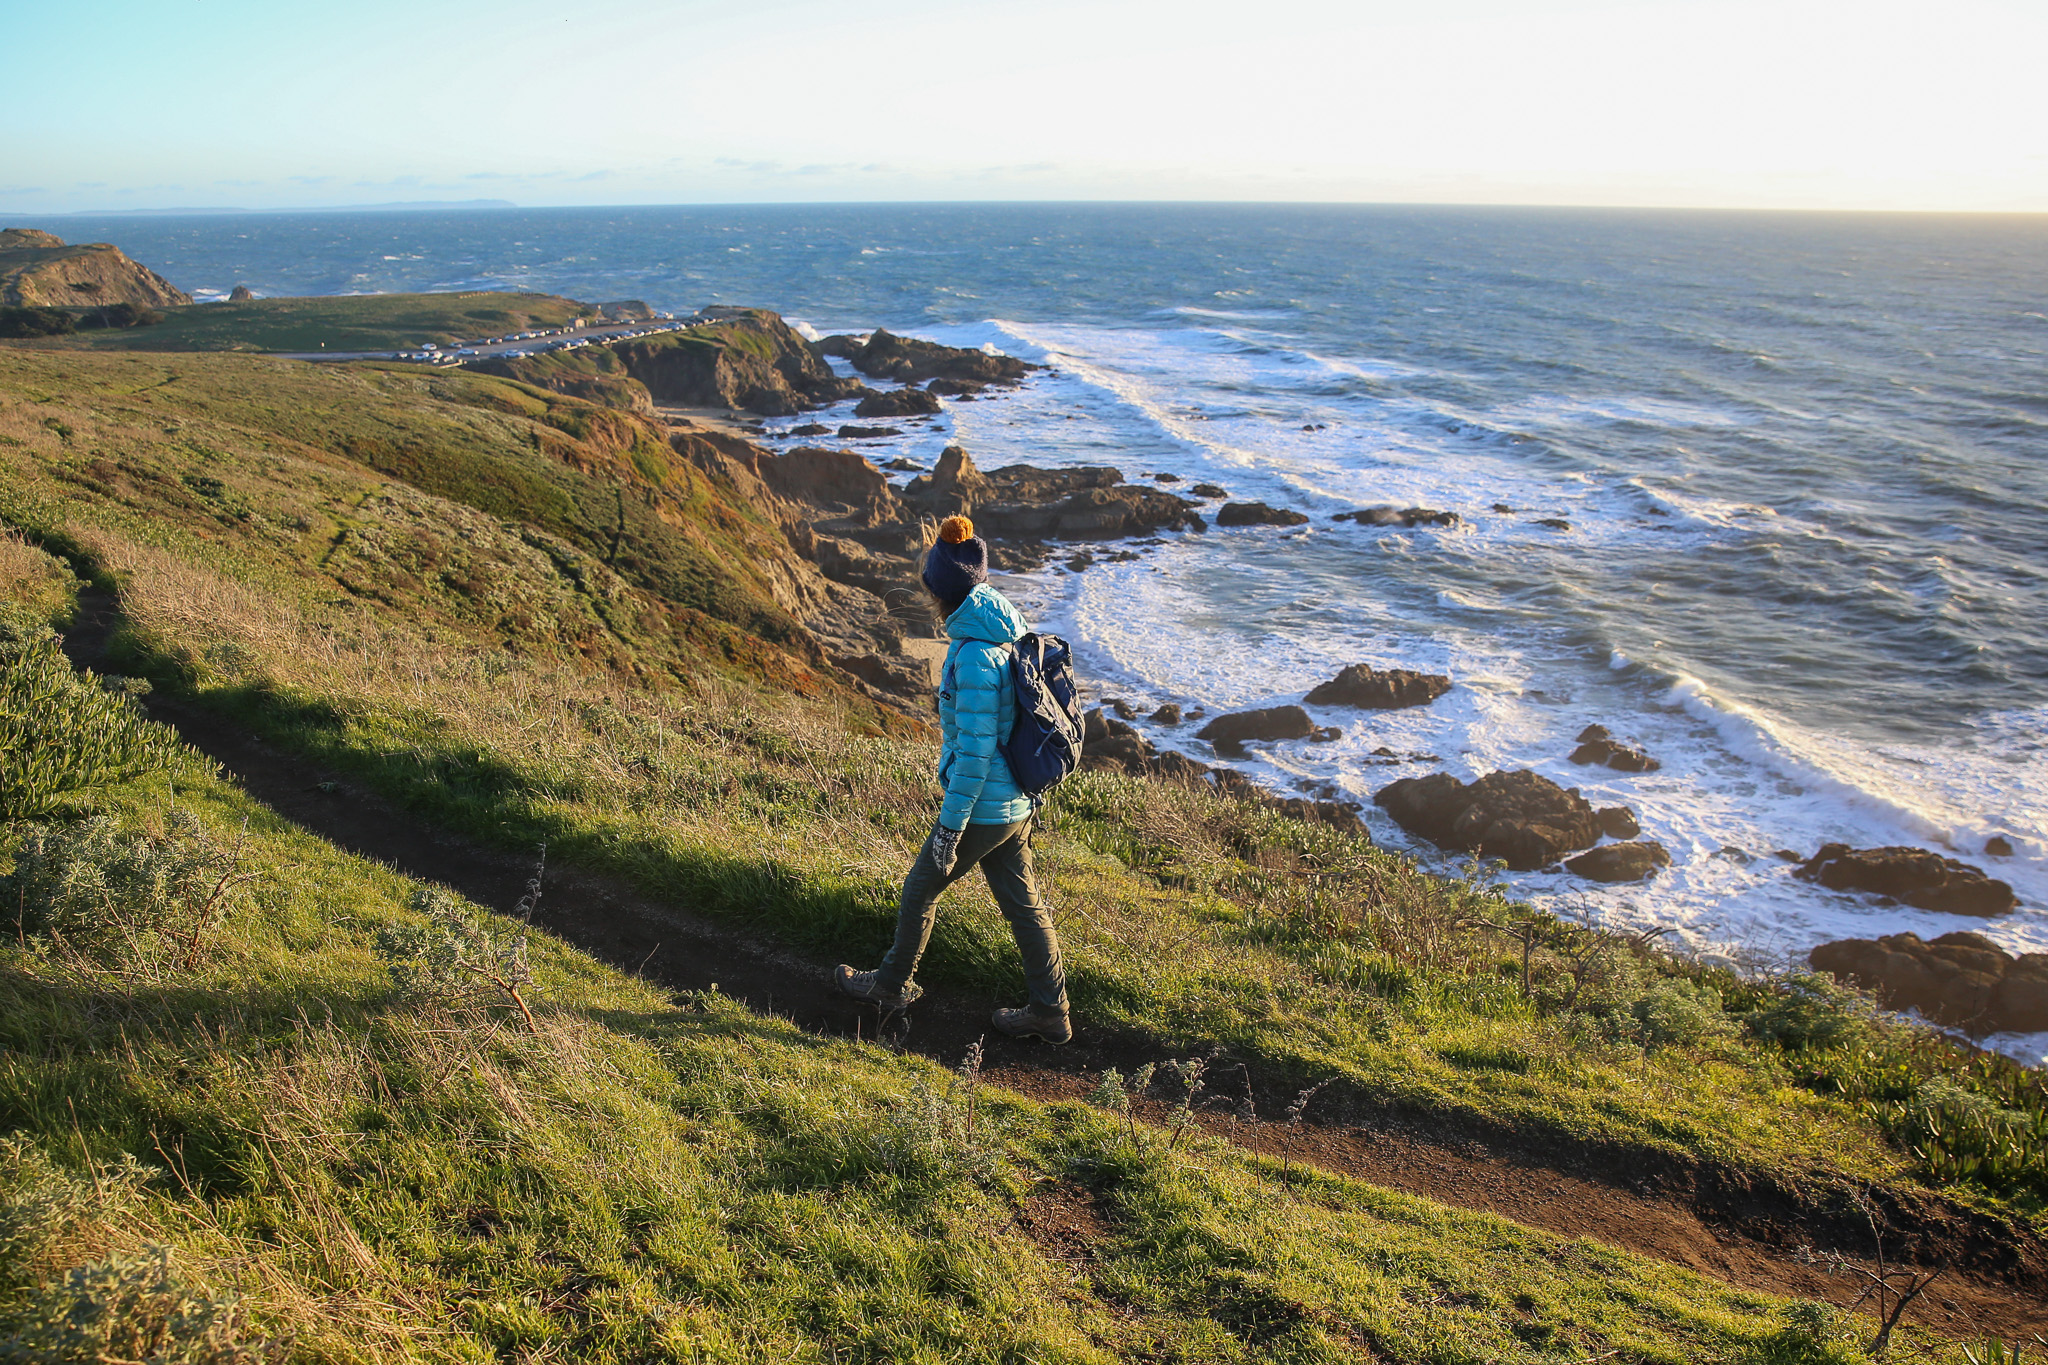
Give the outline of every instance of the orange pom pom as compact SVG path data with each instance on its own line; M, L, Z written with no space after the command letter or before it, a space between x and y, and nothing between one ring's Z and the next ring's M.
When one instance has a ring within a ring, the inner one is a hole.
M939 537L944 543L958 545L974 537L974 529L971 520L964 516L955 515L945 518L939 529Z

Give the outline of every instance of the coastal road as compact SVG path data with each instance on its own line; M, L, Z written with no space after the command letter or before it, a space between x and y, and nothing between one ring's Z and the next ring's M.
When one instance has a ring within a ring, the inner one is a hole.
M452 356L461 351L460 361L465 362L490 356L514 353L538 353L562 348L565 343L606 341L657 333L685 330L694 324L688 321L662 319L649 322L637 322L547 331L533 337L492 343L481 341L462 341L442 344L437 351L423 352L418 348L348 352L321 350L311 352L275 353L278 358L314 361L349 361L407 359L424 354L428 356ZM433 364L435 360L427 359L416 363Z

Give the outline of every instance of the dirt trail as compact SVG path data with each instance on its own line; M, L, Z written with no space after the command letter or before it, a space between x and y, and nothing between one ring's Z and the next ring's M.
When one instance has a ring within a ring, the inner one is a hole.
M1437 1116L1380 1112L1354 1102L1339 1122L1245 1121L1233 1104L1198 1112L1206 1131L1238 1146L1569 1236L1584 1236L1696 1271L1747 1289L1843 1303L1854 1297L1854 1285L1799 1257L1801 1245L1842 1252L1869 1266L1870 1233L1800 1205L1783 1192L1702 1169L1676 1169L1593 1148L1530 1143L1504 1131L1453 1131ZM709 988L824 1035L875 1038L876 1012L837 995L829 985L830 962L802 956L641 895L617 879L574 867L550 865L537 924L607 961L678 990ZM447 885L480 904L509 909L533 871L530 856L506 854L432 828L376 795L272 747L207 709L155 694L147 706L277 813L342 848L416 877ZM1001 1038L987 1027L988 1012L1002 1001L954 995L919 1003L907 1028L892 1020L890 1042L952 1064L978 1039L985 1041L988 1080L1039 1100L1081 1100L1101 1069L1165 1060L1163 1048L1143 1038L1083 1028L1073 1045L1058 1049ZM1921 1235L1961 1250L1963 1260L1908 1311L1907 1319L1963 1338L2048 1332L2048 1276L2038 1247L1984 1246L1989 1229L1938 1215L1921 1221ZM117 619L115 603L103 593L88 591L66 645L75 662L92 665ZM1246 1072L1258 1114L1281 1115L1294 1096ZM1233 1063L1213 1078L1232 1102L1242 1093ZM1316 1104L1327 1113L1345 1106L1327 1099Z

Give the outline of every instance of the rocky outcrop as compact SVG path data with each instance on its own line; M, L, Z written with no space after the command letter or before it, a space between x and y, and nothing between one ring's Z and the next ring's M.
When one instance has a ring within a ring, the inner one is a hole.
M937 394L914 388L902 388L890 391L870 391L864 395L854 409L855 416L865 418L888 418L936 414L943 409Z
M1897 846L1858 850L1840 843L1826 845L1792 873L1796 877L1838 891L1876 894L1916 908L1972 916L2001 916L2015 908L2018 900L2009 884L1989 877L1980 869L1920 848Z
M1052 506L1002 503L978 508L974 514L978 528L1001 537L1068 540L1099 540L1152 535L1161 530L1203 530L1205 525L1190 503L1165 492L1133 486L1082 489Z
M253 292L245 285L238 284L231 290L227 301L231 303L249 302L255 299Z
M1896 1009L1913 1009L1935 1022L1962 1027L1977 1035L1999 1032L2048 1032L2048 954L2013 955L1983 935L1956 931L1925 942L1910 932L1872 940L1850 939L1819 945L1808 954L1811 966L1842 981L1872 991L1883 1005Z
M975 507L988 502L994 495L994 486L976 467L964 447L953 445L945 448L932 472L912 480L902 494L904 502L916 510L936 518L957 514L973 515Z
M1658 771L1662 762L1650 756L1640 747L1624 745L1614 739L1605 726L1591 725L1577 736L1577 746L1569 756L1571 762L1584 766L1603 765L1614 770L1634 773Z
M1212 743L1219 753L1231 756L1241 755L1246 742L1269 742L1307 739L1322 742L1338 739L1342 733L1334 728L1317 726L1301 706L1288 705L1226 714L1214 718L1197 733L1196 738Z
M819 344L821 353L845 358L864 376L912 384L939 378L983 384L1012 385L1022 381L1027 374L1046 367L976 349L950 347L927 341L901 337L878 328L863 342L851 337L831 336Z
M1641 833L1640 826L1634 811L1627 807L1618 806L1597 809L1596 819L1602 832L1609 837L1619 840L1633 840Z
M1307 516L1291 509L1277 509L1260 502L1229 502L1215 513L1216 524L1220 527L1231 527L1261 525L1293 526L1305 524L1310 520Z
M1565 789L1528 769L1492 773L1469 785L1444 772L1398 781L1376 793L1373 800L1407 831L1449 850L1477 853L1482 858L1503 860L1512 870L1529 871L1545 867L1567 853L1594 845L1602 834L1595 810L1574 790Z
M900 436L904 433L900 429L892 427L866 427L855 425L842 425L837 430L837 435L842 439L858 440L877 439Z
M127 304L139 309L156 309L192 304L192 298L155 272L132 260L116 247L106 243L68 245L54 235L36 229L8 229L0 232L0 306L72 308Z
M799 334L769 310L718 307L701 310L688 330L631 339L606 346L622 362L625 372L645 386L656 403L693 407L714 407L748 411L767 416L787 416L865 392L859 381L839 377Z
M1449 526L1458 524L1462 518L1455 512L1419 507L1399 508L1385 505L1335 514L1331 520L1340 522L1351 521L1364 526L1399 526L1410 528L1427 525L1434 526Z
M1672 862L1669 852L1656 841L1634 841L1600 845L1583 854L1565 861L1565 867L1574 874L1603 883L1622 883L1644 881Z
M1212 483L1205 482L1194 484L1189 491L1196 497L1207 500L1228 499L1230 495L1227 489L1220 485Z
M942 377L930 380L925 387L928 392L940 396L972 399L979 396L988 386L982 383L952 379Z
M1346 667L1334 678L1313 688L1305 698L1306 705L1345 706L1362 709L1399 709L1427 705L1450 690L1453 684L1448 677L1420 673L1402 669L1380 670L1360 664Z

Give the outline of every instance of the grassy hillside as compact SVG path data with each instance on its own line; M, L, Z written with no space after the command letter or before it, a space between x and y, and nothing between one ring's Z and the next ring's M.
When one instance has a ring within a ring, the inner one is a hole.
M1125 1129L1104 1113L987 1094L974 1107L925 1061L806 1035L709 998L672 1000L565 948L462 910L325 846L184 763L182 772L104 789L98 863L129 867L135 833L219 858L248 818L247 882L220 919L174 904L163 929L44 914L4 947L0 1118L33 1138L11 1158L19 1209L77 1205L76 1232L1 1262L19 1291L63 1267L168 1238L188 1248L200 1281L248 1288L258 1332L289 1331L309 1358L1321 1359L1852 1359L1823 1312L1781 1310L1674 1269L1209 1146ZM309 368L243 357L99 357L0 352L0 517L31 539L0 544L7 597L60 615L82 572L118 594L120 669L476 842L578 864L818 958L868 959L884 940L897 880L932 817L930 741L902 736L769 637L769 536L633 418L496 378ZM1525 914L1476 879L1444 882L1358 840L1208 792L1088 774L1066 788L1038 850L1068 945L1081 1024L1166 1058L1229 1058L1290 1089L1335 1079L1319 1103L1601 1152L1620 1166L1692 1163L1838 1211L1860 1190L1888 1209L1976 1210L2038 1237L2048 1125L2038 1077L1885 1021L1820 982L1744 982L1571 926L1545 926L1528 966L1505 935ZM1006 932L982 893L960 888L923 974L935 993L1019 989ZM525 990L536 1024L449 948ZM641 558L604 536L604 491ZM0 867L37 837L17 824L0 844ZM736 598L691 587L687 561ZM122 1151L162 1173L123 1176Z
M237 303L206 303L167 308L164 323L130 330L92 331L31 343L35 347L73 350L309 352L324 349L339 352L398 350L560 326L596 310L576 301L543 293L466 292L260 299Z
M287 824L184 757L156 774L72 792L62 819L11 829L4 885L20 922L0 954L0 1307L0 1352L17 1359L207 1361L1344 1361L1859 1361L1851 1326L1816 1304L1779 1304L1660 1264L1124 1121L1099 1107L1034 1104L982 1085L970 1058L956 1072L870 1044L825 1041L707 994L675 999L503 917L349 856ZM38 608L0 608L0 661L16 664L65 583L62 567L18 542L0 542L0 593ZM1958 1358L1909 1334L1893 1359ZM91 734L45 728L45 744L90 746Z
M319 579L313 595L379 603L427 621L459 622L473 638L519 651L572 652L647 678L712 669L741 672L809 693L835 687L789 608L804 605L781 534L709 483L655 428L632 416L487 376L367 367L334 368L228 356L101 357L0 349L0 451L14 496L90 505L152 539L170 533L220 547L228 557L298 582ZM417 510L421 495L470 509L445 515Z

